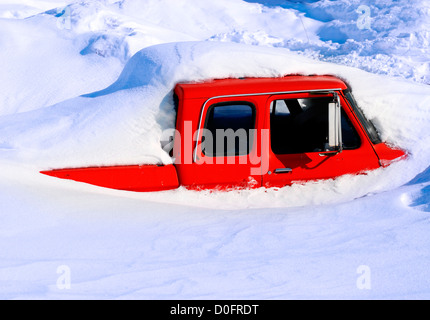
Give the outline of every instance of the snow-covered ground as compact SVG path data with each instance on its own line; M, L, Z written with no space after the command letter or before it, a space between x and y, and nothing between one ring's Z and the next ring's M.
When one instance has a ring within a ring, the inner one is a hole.
M17 1L0 0L0 283L0 299L324 299L337 298L368 299L430 299L430 188L430 24L430 6L426 0L372 1L183 0ZM410 159L364 176L347 176L334 180L272 190L258 190L221 193L180 190L141 194L110 190L42 176L38 172L43 169L91 165L170 162L159 143L162 131L172 126L171 91L175 82L233 76L276 76L297 73L334 73L348 80L360 105L378 128L384 139L408 151Z

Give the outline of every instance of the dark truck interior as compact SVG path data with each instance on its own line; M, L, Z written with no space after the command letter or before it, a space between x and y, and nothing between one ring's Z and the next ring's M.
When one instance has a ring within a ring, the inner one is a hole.
M271 141L272 151L276 154L292 154L312 152L324 152L328 141L328 104L333 101L333 97L320 97L318 98L296 99L276 100L272 103L270 116L271 126ZM360 139L355 129L342 109L342 123L343 149L355 149L360 147Z

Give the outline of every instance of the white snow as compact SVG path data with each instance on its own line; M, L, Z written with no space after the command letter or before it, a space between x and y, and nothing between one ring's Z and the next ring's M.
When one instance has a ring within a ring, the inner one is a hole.
M0 6L0 193L0 299L284 299L288 298L419 299L430 297L428 264L430 260L429 214L430 210L429 133L430 112L428 4L424 1L334 1L291 2L271 1L154 1L59 1L1 1ZM339 179L271 190L220 192L191 192L182 188L173 191L141 194L109 190L39 175L41 169L82 166L170 162L159 143L162 131L173 126L172 88L178 81L197 81L214 78L252 76L281 76L289 73L334 74L348 80L361 107L381 132L383 139L408 151L410 159L362 176L346 176ZM356 10L362 4L367 5L372 15L371 30L358 28ZM360 266L371 272L371 289L359 290ZM62 270L71 270L71 289L61 289Z

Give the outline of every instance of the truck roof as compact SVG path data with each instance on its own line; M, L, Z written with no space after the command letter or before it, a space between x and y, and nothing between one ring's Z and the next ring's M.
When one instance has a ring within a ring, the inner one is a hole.
M299 75L289 75L284 77L262 78L237 78L219 79L200 82L177 83L175 91L180 90L185 99L203 98L207 98L215 96L233 95L262 93L310 90L329 89L339 89L344 90L349 87L345 82L337 77L330 75L313 75L309 76Z

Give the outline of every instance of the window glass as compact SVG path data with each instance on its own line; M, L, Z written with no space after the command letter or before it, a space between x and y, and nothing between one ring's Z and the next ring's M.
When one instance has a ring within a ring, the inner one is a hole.
M247 155L252 148L253 134L253 129L255 129L255 107L248 103L238 102L236 103L224 103L211 106L208 110L202 141L202 150L205 155L210 157L225 156L234 156Z
M359 136L353 125L350 120L347 116L343 109L342 112L342 135L343 149L347 150L356 149L360 147L361 145L361 141Z
M290 112L284 100L276 100L272 102L271 107L271 112L273 112L273 110L276 110L276 114L279 115L289 115L290 113Z
M358 106L351 92L349 91L344 91L345 95L345 96L353 109L359 120L363 126L368 136L372 142L374 144L378 144L382 142L382 141L377 130L371 121L367 119L362 111Z
M331 97L324 97L320 98L294 99L278 100L274 101L271 106L271 145L272 151L276 154L289 154L325 151L328 140L328 104L334 99ZM344 149L354 149L360 147L360 139L355 129L343 110L342 111L342 123L343 145ZM283 112L278 110L278 105L285 105L289 112Z

